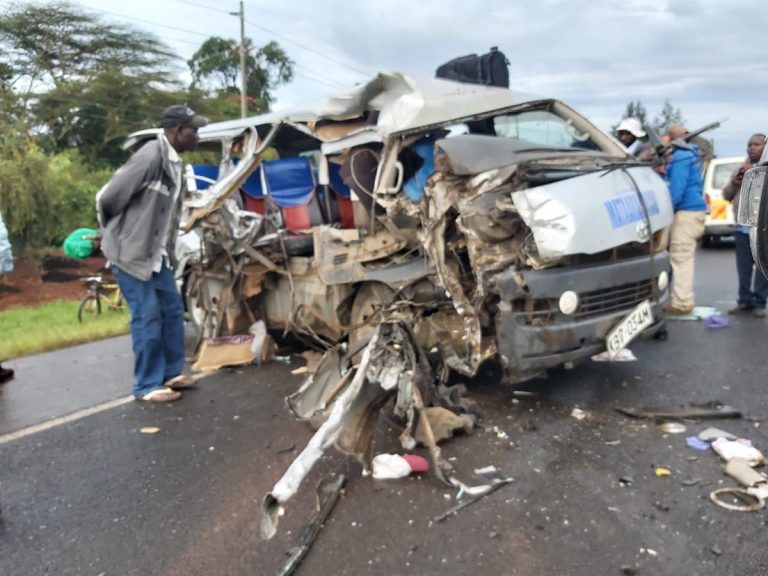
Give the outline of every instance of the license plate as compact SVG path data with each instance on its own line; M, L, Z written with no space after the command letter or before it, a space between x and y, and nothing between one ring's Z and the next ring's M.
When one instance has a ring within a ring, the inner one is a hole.
M650 303L646 300L640 304L634 309L616 326L611 331L608 335L606 341L606 347L609 358L613 359L619 352L641 332L653 323L653 317Z

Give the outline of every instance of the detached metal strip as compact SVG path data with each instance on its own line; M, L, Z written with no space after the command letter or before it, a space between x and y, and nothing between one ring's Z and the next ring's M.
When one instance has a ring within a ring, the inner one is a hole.
M134 397L131 395L88 408L60 417L10 433L0 436L0 445L40 432L102 412L133 401Z

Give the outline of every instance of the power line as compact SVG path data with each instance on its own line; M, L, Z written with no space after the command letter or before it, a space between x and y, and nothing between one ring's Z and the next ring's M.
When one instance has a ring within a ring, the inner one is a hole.
M330 56L324 54L312 48L277 33L265 27L246 19L246 23L286 42L313 53L319 56L367 77L371 75L371 74L360 69L354 67L342 61Z
M166 24L162 24L148 20L129 16L101 9L91 8L80 5L80 7L86 10L92 10L127 20L130 20L164 28L171 29L207 38L210 36L204 33L187 29Z
M293 40L274 31L266 27L246 19L246 23L259 29L286 42L313 53L330 61L334 62L339 65L366 76L370 75L369 73L354 67L340 60L322 53L310 47ZM234 15L231 12L189 0L173 0L173 1L209 10L214 12L223 13L229 15Z
M174 30L208 38L211 38L207 34L183 28L165 24L157 23L149 20L132 17L105 10L85 7L81 5L82 8L89 9L128 20L133 20L138 22L145 23L155 26ZM312 77L295 72L296 75L317 83L332 87L345 87L348 85L315 72L310 71L320 78L324 78L327 82ZM193 45L199 45L199 44L188 40L174 39L177 41ZM174 0L176 1L204 7L198 4L189 2L186 0ZM298 68L310 69L294 63ZM328 82L334 83L337 85L329 84ZM212 9L210 6L206 8Z
M173 0L180 3L189 5L194 6L212 11L221 13L229 15L234 15L230 11L217 8L188 0Z

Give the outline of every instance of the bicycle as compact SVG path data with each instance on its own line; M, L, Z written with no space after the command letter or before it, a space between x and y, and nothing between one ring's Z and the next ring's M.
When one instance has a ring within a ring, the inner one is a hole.
M81 301L78 310L78 321L82 323L90 318L100 315L102 311L102 299L110 310L121 312L125 307L125 302L118 284L114 282L105 282L102 276L93 276L80 279L86 283L86 294Z

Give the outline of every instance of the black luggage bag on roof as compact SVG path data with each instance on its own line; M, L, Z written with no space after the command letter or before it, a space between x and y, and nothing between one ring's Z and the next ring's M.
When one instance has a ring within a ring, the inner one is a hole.
M488 53L481 55L473 54L456 58L438 67L436 71L436 77L460 82L478 84L509 88L509 82L508 61L503 53L499 51L497 47L492 47Z

